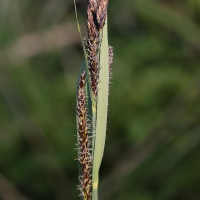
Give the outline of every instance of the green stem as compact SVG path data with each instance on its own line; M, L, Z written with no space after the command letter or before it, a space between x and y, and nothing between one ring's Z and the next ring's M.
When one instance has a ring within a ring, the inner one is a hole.
M97 187L94 187L93 185L93 189L92 200L98 200L98 184Z

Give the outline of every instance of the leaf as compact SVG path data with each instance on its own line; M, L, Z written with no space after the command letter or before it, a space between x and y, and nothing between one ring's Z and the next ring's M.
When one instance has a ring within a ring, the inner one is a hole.
M93 179L93 200L97 200L98 198L97 192L98 184L98 178L99 170L101 163L103 155L105 143L106 134L107 118L108 103L109 83L109 78L108 57L108 44L107 25L107 18L102 33L103 39L102 37L102 42L100 48L100 61L99 80L98 87L97 108L97 112L96 127L95 144L94 148L94 152Z

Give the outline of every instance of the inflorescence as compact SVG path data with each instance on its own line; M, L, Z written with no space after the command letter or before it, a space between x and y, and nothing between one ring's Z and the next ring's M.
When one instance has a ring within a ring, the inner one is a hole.
M83 200L92 200L92 177L91 173L93 162L92 154L91 149L91 138L93 137L90 132L91 128L90 124L88 120L87 100L85 88L86 88L86 74L85 70L80 76L78 86L78 90L76 106L77 110L78 146L78 153L79 171L80 175L79 178L80 184L78 188L80 191L80 195ZM84 43L86 51L89 70L89 78L93 95L96 101L98 93L99 69L99 50L101 42L102 32L105 23L106 17L107 12L108 0L88 0L87 13L87 35L84 39ZM109 74L111 78L111 67L110 67L113 62L113 49L110 45L108 48L108 57Z
M80 182L79 189L81 193L80 194L84 200L90 200L91 198L91 187L92 183L91 176L92 156L90 148L91 141L90 143L89 128L87 116L86 100L85 89L85 73L84 71L81 75L80 80L78 87L77 106L78 126L78 143L79 149L78 154L78 158L80 170L80 174L79 179Z
M99 50L99 46L101 42L100 33L105 23L107 11L108 0L88 0L87 15L87 36L85 39L85 44L87 52L89 69L90 75L91 86L94 97L96 100L97 94L97 86L99 77L98 76L99 63L98 54Z

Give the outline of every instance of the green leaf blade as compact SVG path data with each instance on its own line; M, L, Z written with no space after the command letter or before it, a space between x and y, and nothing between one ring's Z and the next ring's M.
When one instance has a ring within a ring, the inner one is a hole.
M105 143L106 134L107 120L108 100L109 86L109 78L108 57L108 43L107 24L107 18L102 32L103 37L100 49L100 63L99 78L98 89L97 106L97 110L96 129L95 142L94 155L93 176L93 200L97 200L98 198L97 192L98 184L98 178L99 170L101 163L103 155Z

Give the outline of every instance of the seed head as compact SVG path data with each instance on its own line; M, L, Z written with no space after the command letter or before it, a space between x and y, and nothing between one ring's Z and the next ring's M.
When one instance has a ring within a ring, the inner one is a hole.
M110 46L109 45L108 50L109 62L108 60L109 67L109 69L112 64L113 62L113 54L114 56L113 52L113 48L114 47Z
M78 154L78 158L80 169L80 174L79 178L80 184L78 188L80 191L80 196L81 196L83 200L91 200L91 187L92 185L91 174L92 156L90 150L90 138L88 134L89 132L89 127L87 119L86 99L85 90L85 71L81 74L80 81L78 87L77 108L78 128L78 143L79 149Z
M104 26L107 13L108 0L99 0L98 3L98 5L96 15L99 28L101 30L103 27Z

